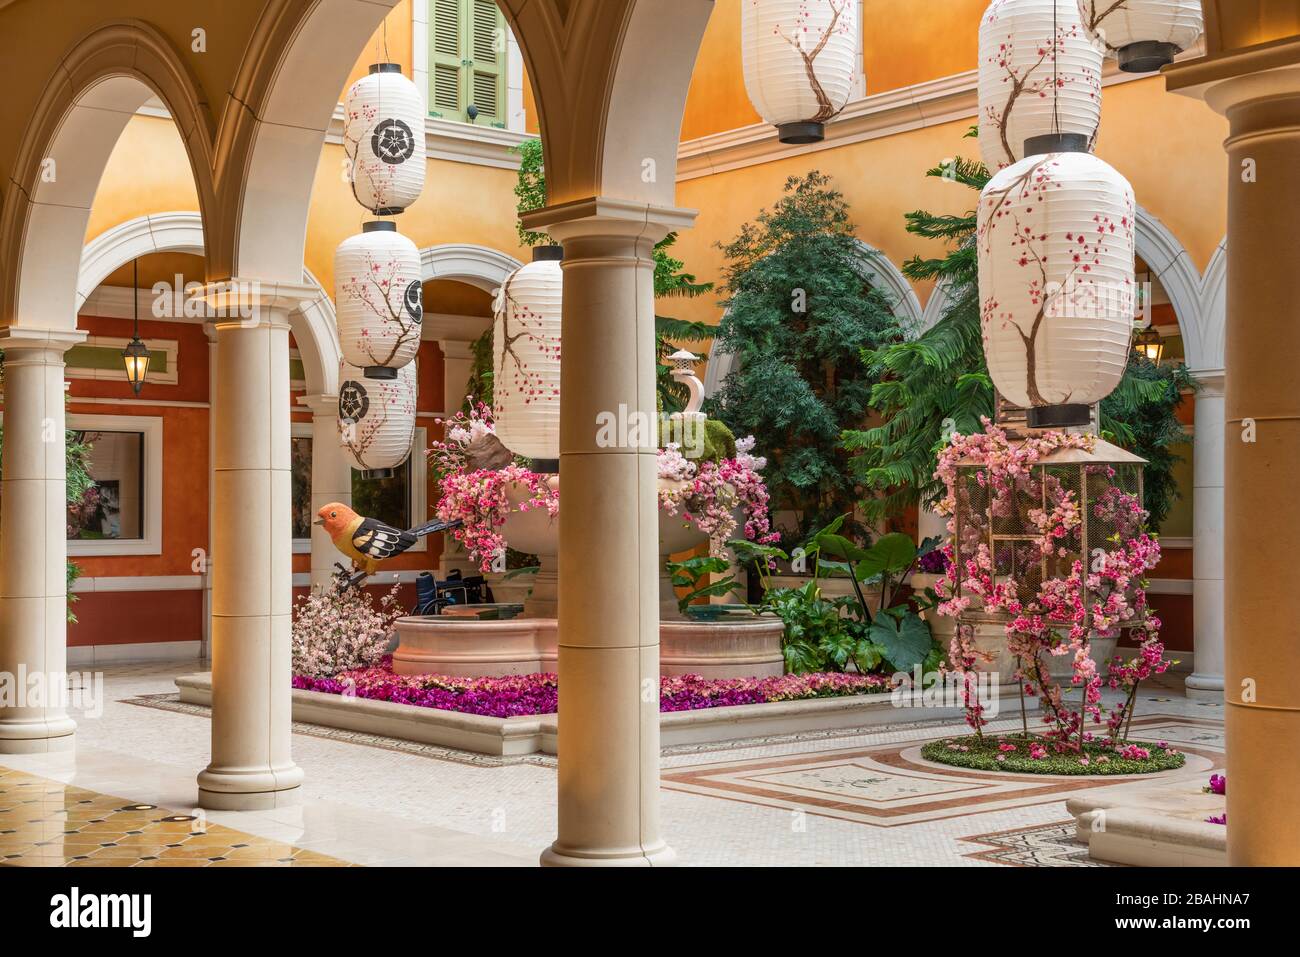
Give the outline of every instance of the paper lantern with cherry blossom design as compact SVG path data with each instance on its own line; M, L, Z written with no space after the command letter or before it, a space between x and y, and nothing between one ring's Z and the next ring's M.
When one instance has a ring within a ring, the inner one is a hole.
M1134 73L1153 72L1172 62L1177 54L1193 46L1202 34L1204 25L1201 0L1077 0L1084 26L1096 40L1116 56L1121 70Z
M849 99L858 62L860 38L856 14L857 0L742 0L741 26L744 79L750 100L765 122L777 127L780 140L786 143L811 143L824 139L824 125L843 110Z
M498 291L493 336L493 395L497 438L512 452L544 463L537 471L548 471L559 458L559 435L562 295L563 291L562 250L557 245L534 248L534 260L512 273Z
M985 164L994 172L1025 157L1025 140L1052 133L1077 134L1091 147L1095 142L1100 121L1103 50L1083 28L1077 0L994 0L986 10L979 29L978 82L980 148Z
M423 315L421 261L419 251L411 240L398 233L393 222L376 221L364 224L363 232L346 239L336 250L335 261L336 315L342 353L345 360L363 369L366 376L372 378L390 378L414 359L420 346Z
M361 205L378 215L394 215L402 212L419 198L424 185L426 172L425 101L416 85L403 74L398 63L373 64L368 74L357 81L346 93L344 108L344 147L352 162L351 177L354 196Z
M978 215L977 244L983 342L988 368L996 388L1008 401L1028 409L1031 427L1087 424L1090 406L1106 397L1119 383L1127 367L1135 305L1135 197L1131 186L1115 169L1088 152L1033 155L995 174L982 193Z
M340 441L351 466L363 472L366 479L388 478L406 461L412 450L416 423L417 363L413 362L402 368L394 379L378 380L366 377L360 368L344 362L340 369L339 408L338 413Z

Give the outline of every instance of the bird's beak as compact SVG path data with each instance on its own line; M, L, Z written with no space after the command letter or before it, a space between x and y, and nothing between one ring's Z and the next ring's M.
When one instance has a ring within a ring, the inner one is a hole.
M325 519L317 519L311 523L315 526L323 526L325 523Z

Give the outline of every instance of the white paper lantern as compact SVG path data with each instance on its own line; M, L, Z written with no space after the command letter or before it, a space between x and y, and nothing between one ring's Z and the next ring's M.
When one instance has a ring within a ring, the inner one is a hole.
M1127 366L1135 307L1135 197L1131 186L1115 169L1087 152L1033 155L995 174L981 195L977 235L983 343L989 371L997 390L1011 402L1031 410L1031 424L1083 424L1088 420L1088 407L1106 397L1119 383Z
M1197 0L1077 0L1084 25L1093 37L1109 51L1116 53L1121 71L1137 73L1153 72L1172 62L1177 54L1193 46L1204 31L1202 4Z
M559 458L561 327L563 276L560 260L563 252L557 245L534 248L534 261L519 268L505 282L498 293L493 336L493 392L497 437L511 452L550 464Z
M363 232L346 239L337 249L335 259L336 315L342 353L345 360L363 369L371 378L391 378L415 358L420 345L423 315L421 263L420 253L412 241L398 233L393 223L378 221L364 224Z
M1056 132L1082 135L1090 147L1096 140L1100 119L1103 50L1084 30L1076 0L993 0L984 15L979 32L979 143L985 164L994 172L1025 157L1025 140Z
M422 191L426 176L425 103L416 85L402 74L398 64L382 63L370 66L370 73L357 81L348 91L345 98L344 147L352 162L351 176L354 196L361 205L378 215L395 215L415 203Z
M860 37L856 14L857 0L742 0L741 24L744 77L749 98L766 123L777 126L782 143L816 143L824 138L824 124L840 113L848 102L858 61Z
M344 362L340 369L339 410L338 414L340 441L351 464L369 479L390 477L393 471L404 463L411 453L415 434L417 395L417 364L413 362L403 368L394 380L377 380L364 377L361 369Z

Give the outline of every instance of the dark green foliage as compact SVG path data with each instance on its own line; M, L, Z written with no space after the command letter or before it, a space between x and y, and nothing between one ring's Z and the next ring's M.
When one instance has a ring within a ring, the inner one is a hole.
M546 205L546 188L541 139L528 139L513 149L520 157L520 166L518 180L514 189L517 200L517 211L520 215L542 208ZM521 221L517 221L516 226L521 246L531 247L550 242L549 237L545 233L526 230Z
M468 413L474 401L481 402L490 407L494 404L493 381L493 330L490 326L471 346L473 357L469 381L466 386L466 398L461 409Z
M1072 749L1058 754L1050 740L1031 735L1028 740L1019 734L998 736L942 738L924 745L921 752L923 758L943 764L969 769L1032 774L1105 776L1143 774L1176 769L1184 766L1187 757L1181 752L1173 752L1150 742L1131 742L1149 750L1152 755L1148 759L1122 758L1112 746L1091 742L1085 744L1083 750L1090 762L1086 765L1080 764L1080 754ZM1035 760L1029 756L1029 743L1040 743L1047 751L1047 757ZM1002 744L1016 745L1016 752L1004 752L999 749Z
M852 476L871 492L861 507L871 521L899 514L916 503L931 505L943 495L942 485L933 478L939 452L952 433L970 434L981 429L980 417L992 417L994 396L982 350L975 242L976 214L973 210L961 216L918 211L907 214L907 230L914 235L945 241L948 251L940 258L913 257L902 269L912 281L941 281L947 298L946 312L933 327L913 339L899 322L881 348L862 350L863 367L879 379L870 400L882 421L873 428L845 431L843 441L851 456ZM1178 495L1171 471L1179 459L1172 448L1186 438L1175 412L1193 381L1183 366L1156 366L1134 354L1122 384L1102 405L1102 429L1107 438L1148 460L1144 494L1153 529L1158 529ZM981 190L990 176L981 162L960 159L927 171L926 175Z
M816 171L787 180L784 195L722 248L727 260L725 275L726 313L718 329L717 350L736 355L736 366L705 408L725 421L737 435L755 435L758 453L769 459L765 475L774 511L792 510L802 515L798 528L779 529L787 542L851 509L857 494L848 473L848 454L840 445L840 433L864 422L875 377L860 361L860 351L889 341L896 327L889 302L871 285L869 254L853 236L847 204L826 176Z

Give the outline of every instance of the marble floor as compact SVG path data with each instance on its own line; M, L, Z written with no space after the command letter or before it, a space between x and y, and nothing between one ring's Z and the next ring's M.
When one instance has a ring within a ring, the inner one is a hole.
M197 661L114 666L105 670L102 714L74 713L79 726L75 753L0 757L0 863L62 863L57 853L30 854L34 835L52 836L62 807L68 820L96 821L105 813L133 814L130 820L106 819L133 845L174 853L181 849L153 836L150 826L190 832L194 822L164 821L167 817L199 817L206 833L197 845L216 843L222 867L243 859L289 867L294 860L369 865L532 866L554 835L556 792L554 758L499 759L296 725L293 755L306 774L301 806L256 812L203 812L194 808L195 776L208 759L210 725L204 710L171 704L174 676L201 670ZM1024 778L943 768L920 759L920 744L939 735L963 732L960 725L902 722L863 733L810 734L677 749L663 755L662 830L685 865L846 865L1077 866L1091 863L1073 837L1064 800L1089 787L1115 785L1119 779ZM1222 704L1188 700L1180 693L1181 679L1174 675L1142 694L1136 723L1148 739L1169 741L1189 753L1187 767L1173 774L1202 779L1222 764ZM6 813L6 796L21 788L36 792L53 818L28 824L20 834ZM1019 717L995 721L994 730L1018 728ZM80 838L63 833L62 845L85 848ZM115 850L105 856L127 862L131 852Z

